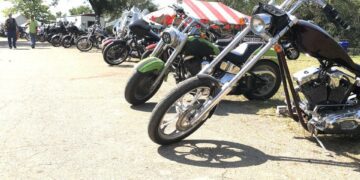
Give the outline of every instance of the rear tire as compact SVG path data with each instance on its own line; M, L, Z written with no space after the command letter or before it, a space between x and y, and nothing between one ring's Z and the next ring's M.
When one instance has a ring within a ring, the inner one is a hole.
M143 73L136 71L135 71L130 78L125 88L125 98L127 102L135 106L143 104L153 97L157 92L161 86L163 82L163 80L161 80L159 84L151 91L150 88L158 76L158 73L154 72Z
M251 71L256 71L257 68L260 68L259 70L263 70L261 68L266 68L266 70L270 71L275 75L274 79L275 78L274 82L271 84L270 85L269 89L267 89L265 93L261 93L257 92L260 90L256 89L251 90L243 95L249 100L260 100L262 101L267 100L274 96L276 94L280 87L282 79L281 81L281 79L279 66L274 62L270 60L261 60L253 67Z
M107 45L103 53L103 58L106 63L110 65L118 65L122 63L127 59L129 55L129 51L128 47L121 44L112 43L112 44Z
M175 143L180 141L187 137L197 130L213 113L215 110L215 108L209 112L209 114L204 120L200 121L192 127L187 130L177 137L172 137L164 135L160 132L161 128L161 124L164 117L169 110L172 106L174 104L181 98L185 95L191 92L195 89L204 87L206 88L210 88L210 92L209 95L213 96L216 90L213 85L215 83L209 79L201 79L194 77L181 82L178 87L173 90L161 101L157 105L154 109L149 122L148 129L148 134L151 140L156 143L162 145L167 145Z

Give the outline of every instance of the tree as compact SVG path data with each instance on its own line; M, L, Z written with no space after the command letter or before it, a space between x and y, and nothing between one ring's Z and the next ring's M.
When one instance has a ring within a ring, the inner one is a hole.
M58 18L64 17L68 15L65 13L60 12L62 11L58 11L57 13L56 11L55 17Z
M93 11L90 7L82 5L81 6L74 8L70 9L69 11L70 15L75 15L88 14L93 13Z
M156 6L153 4L151 0L88 0L91 5L96 15L107 15L111 17L111 19L113 19L117 17L120 17L122 13L124 10L128 10L132 7L135 6L141 9L148 9L152 11L156 10Z
M36 19L40 21L48 21L52 19L53 17L50 12L49 10L49 6L45 5L43 5L43 1L41 0L9 0L13 5L13 7L4 10L3 13L20 13L26 17L26 18L30 18L31 16L35 16Z

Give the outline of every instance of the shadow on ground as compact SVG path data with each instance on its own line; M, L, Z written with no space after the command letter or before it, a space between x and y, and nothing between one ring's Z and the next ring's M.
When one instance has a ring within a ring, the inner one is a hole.
M284 105L284 102L278 99L269 99L271 100L263 101L249 101L247 100L243 101L239 101L225 100L221 101L221 102L217 108L215 115L224 116L226 116L230 114L256 114L261 110L263 109L274 108L279 105ZM136 106L131 106L132 109L147 112L152 112L157 103L153 102L149 102L142 105ZM275 111L274 114L275 116Z
M30 44L30 42L22 40L18 41L17 42L17 49L15 50L29 50L31 49ZM36 45L36 49L51 49L49 48L53 46L52 45L46 42L46 43L37 42ZM5 39L0 40L0 48L3 48L8 49L9 47L7 40L7 39L3 38Z
M221 168L233 168L253 166L262 164L268 161L278 161L293 162L311 164L317 164L331 166L354 168L354 171L360 171L360 161L355 158L351 158L354 162L340 162L329 160L312 159L281 156L274 156L268 155L259 150L252 147L237 143L225 141L207 140L186 140L176 144L168 146L160 146L158 149L158 153L162 156L170 160L180 163L202 167ZM330 143L335 147L342 143L337 141L336 141ZM323 156L321 153L319 156Z

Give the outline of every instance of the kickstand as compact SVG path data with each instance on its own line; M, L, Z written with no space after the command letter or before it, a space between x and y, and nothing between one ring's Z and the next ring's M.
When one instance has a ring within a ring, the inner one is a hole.
M326 148L322 142L317 136L315 133L312 133L311 136L315 138L317 142L322 148L324 152L325 152L327 156L332 157L334 157L334 155Z

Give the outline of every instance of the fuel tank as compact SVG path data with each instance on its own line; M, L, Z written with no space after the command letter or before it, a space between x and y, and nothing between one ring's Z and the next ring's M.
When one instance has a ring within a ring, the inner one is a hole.
M360 76L360 65L356 64L342 47L324 30L318 26L314 24L307 21L300 20L292 29L292 35L294 39L295 37L295 42L300 51L320 60L325 60L333 62L346 68L355 74Z
M137 36L141 38L146 38L150 40L151 41L159 41L160 39L160 37L153 32L152 33L151 26L150 27L149 23L142 19L140 19L135 21L129 25L129 29Z

